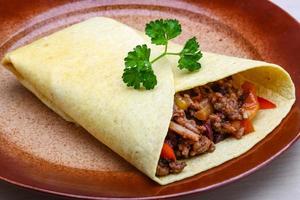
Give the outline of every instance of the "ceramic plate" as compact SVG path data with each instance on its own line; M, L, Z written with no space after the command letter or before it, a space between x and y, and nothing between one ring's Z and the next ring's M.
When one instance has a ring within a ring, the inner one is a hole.
M45 106L34 96L17 82L15 78L7 71L0 67L0 178L20 186L46 192L67 196L95 199L110 197L145 198L165 198L195 193L214 188L240 178L256 170L270 161L284 151L299 137L300 123L300 62L299 58L300 46L300 24L286 13L268 1L249 0L245 1L210 0L202 1L117 1L75 1L57 0L49 1L37 0L33 1L4 0L0 2L0 58L7 51L30 42L36 39L72 24L94 16L105 16L114 18L143 31L145 23L152 19L163 18L177 18L183 26L183 33L176 41L181 43L195 34L200 41L202 50L235 56L263 60L281 65L290 73L297 88L297 100L290 113L275 130L248 152L219 166L182 181L165 186L160 186L148 178L91 136L83 129L65 121Z

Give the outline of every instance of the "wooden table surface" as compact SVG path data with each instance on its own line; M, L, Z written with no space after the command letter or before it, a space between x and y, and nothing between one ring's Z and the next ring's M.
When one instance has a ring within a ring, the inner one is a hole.
M194 200L198 199L205 200L233 200L235 199L252 200L260 199L267 200L279 199L292 200L300 199L300 142L298 142L268 165L253 174L233 183L210 191L204 192L193 198L187 197L183 199L190 199ZM4 199L7 200L41 200L39 199L47 200L66 199L61 197L53 196L46 194L25 189L0 181L0 200ZM300 22L300 0L271 0L276 4L288 12Z

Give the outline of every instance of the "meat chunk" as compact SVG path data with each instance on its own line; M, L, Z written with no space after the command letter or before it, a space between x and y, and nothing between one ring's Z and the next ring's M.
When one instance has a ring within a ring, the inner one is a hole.
M173 117L185 117L185 113L183 109L181 109L175 104L174 103L173 110Z
M189 142L189 141L184 140L180 140L178 143L178 149L175 151L176 157L181 158L188 158L189 156L189 154L191 146Z
M215 110L224 114L228 119L233 120L241 120L243 119L243 115L242 111L239 107L238 97L233 93L234 94L230 94L224 95L218 92L214 93L213 92L210 96L212 104Z
M160 160L157 166L156 175L157 176L162 177L160 176L165 176L171 173L179 173L186 167L186 163L185 162L175 161L168 162L168 161L160 159Z
M192 145L189 155L191 156L195 156L206 152L210 150L210 149L213 144L211 140L210 140L205 136L201 136L201 137L198 142L197 142L193 144Z
M175 151L176 157L181 158L187 158L195 156L206 152L210 152L213 151L214 147L214 145L212 141L210 140L205 136L201 135L198 142L193 142L185 140L182 139L178 141L178 147Z
M161 161L160 160L157 166L156 172L156 176L165 176L169 174L170 173L170 169L168 165L169 164L166 164Z
M193 120L189 120L184 117L174 117L174 121L175 121L179 124L192 131L195 133L200 134L200 130L197 127L197 125L195 121Z
M176 123L171 121L169 126L170 130L174 131L175 132L181 136L182 136L182 138L194 141L196 141L194 142L198 141L200 136L192 131Z
M170 172L175 173L179 173L183 170L186 165L186 164L185 162L173 161L175 162L171 162L169 163L170 171Z
M244 132L244 128L243 128L236 124L237 121L230 121L232 122L226 121L224 120L224 116L220 114L213 114L209 116L210 123L214 131L222 135L222 134L225 135L226 134L231 135L239 139L240 138L243 136ZM221 138L225 138L226 137L221 137L219 135L217 141L219 142Z

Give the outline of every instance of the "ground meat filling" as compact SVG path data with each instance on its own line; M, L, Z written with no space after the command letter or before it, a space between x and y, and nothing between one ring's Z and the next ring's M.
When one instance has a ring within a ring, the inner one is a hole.
M176 94L174 100L173 116L169 127L169 131L165 140L173 149L177 160L169 160L161 157L157 167L156 176L165 176L172 173L180 173L186 165L185 161L180 161L180 159L185 159L205 153L214 151L215 147L215 144L231 136L240 139L244 134L244 129L239 122L245 118L245 114L242 107L244 98L242 89L241 89L234 85L231 77L229 77L224 79L185 91Z

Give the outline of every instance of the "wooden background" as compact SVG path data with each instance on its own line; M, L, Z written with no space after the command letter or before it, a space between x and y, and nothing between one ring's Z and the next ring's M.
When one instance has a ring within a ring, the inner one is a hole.
M198 199L205 200L232 200L236 199L251 200L261 199L266 200L280 199L289 200L300 199L300 143L299 141L268 165L249 176L228 185L209 191L200 194L196 197L192 198L187 197L179 199L190 199L194 200ZM17 187L2 181L0 181L0 200L4 199L7 200L41 200L39 199L48 200L62 200L66 198L63 198L49 195ZM271 0L276 4L291 14L292 16L300 21L300 0Z

